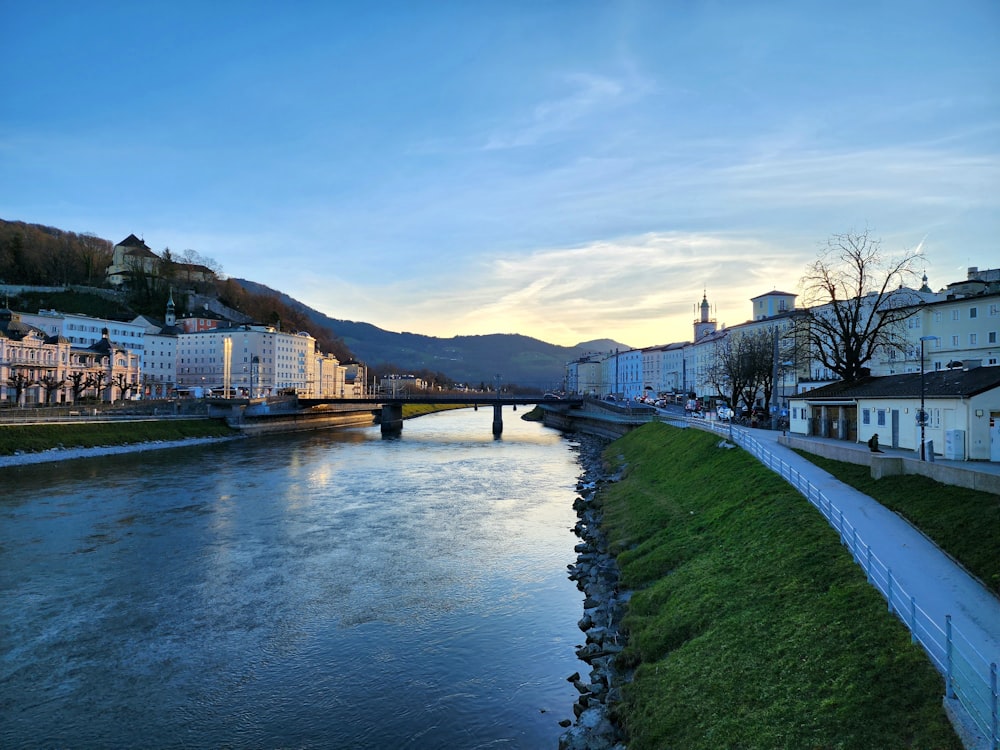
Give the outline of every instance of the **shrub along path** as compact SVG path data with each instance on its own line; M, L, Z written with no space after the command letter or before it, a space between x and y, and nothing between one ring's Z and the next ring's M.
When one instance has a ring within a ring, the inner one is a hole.
M872 588L824 520L796 491L746 452L719 448L718 436L653 423L609 445L605 460L626 465L624 480L603 489L606 528L619 559L623 585L634 590L625 624L630 636L623 662L635 668L634 680L625 689L619 717L630 735L629 749L676 747L693 748L961 748L941 706L942 681L933 666Z

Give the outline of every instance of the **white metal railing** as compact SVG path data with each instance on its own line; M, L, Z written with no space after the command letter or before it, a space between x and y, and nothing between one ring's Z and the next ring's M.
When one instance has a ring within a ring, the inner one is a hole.
M746 430L734 428L729 424L698 419L685 419L689 425L725 436L742 447L798 490L828 521L839 534L842 543L851 553L855 561L865 572L869 582L886 598L889 610L910 629L912 642L922 645L935 667L944 675L946 696L958 700L977 726L990 741L991 750L1000 750L1000 731L998 715L997 665L988 661L951 622L951 616L947 615L944 623L936 623L893 576L891 568L881 561L833 502L794 468L776 456Z

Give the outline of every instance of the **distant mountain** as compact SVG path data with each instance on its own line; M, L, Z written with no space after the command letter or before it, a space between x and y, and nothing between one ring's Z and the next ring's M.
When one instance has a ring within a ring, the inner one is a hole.
M572 347L558 346L519 334L497 334L441 338L411 333L390 332L367 323L335 319L311 308L286 294L249 280L232 279L251 293L275 295L289 306L300 311L318 326L325 328L344 341L359 359L370 365L392 363L408 370L426 369L440 372L459 382L475 385L492 382L496 374L500 374L504 382L544 389L558 388L564 377L566 363L589 353L630 348L614 341L606 339L584 342Z

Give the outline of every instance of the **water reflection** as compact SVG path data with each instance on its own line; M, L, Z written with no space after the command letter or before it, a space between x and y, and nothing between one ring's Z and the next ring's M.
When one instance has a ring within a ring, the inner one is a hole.
M280 437L19 469L5 479L0 508L0 607L9 614L0 625L0 701L9 720L0 729L0 746L54 745L304 747L555 747L561 718L569 717L576 692L563 678L580 667L574 656L581 597L564 575L572 556L573 488L577 470L566 441L547 429L507 417L502 441L493 441L490 414L466 410L407 421L400 439L383 442L377 429Z

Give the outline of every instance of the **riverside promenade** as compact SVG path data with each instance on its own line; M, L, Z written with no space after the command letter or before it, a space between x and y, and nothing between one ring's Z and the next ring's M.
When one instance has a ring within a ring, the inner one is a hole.
M907 521L868 496L843 483L791 449L779 444L777 431L751 429L697 420L671 420L674 424L697 427L728 436L794 485L828 519L869 579L886 598L890 610L905 623L945 679L945 705L967 748L1000 749L997 709L997 666L1000 662L1000 599ZM982 463L948 462L966 470L1000 473L1000 465ZM868 452L867 446L857 445L859 451Z

